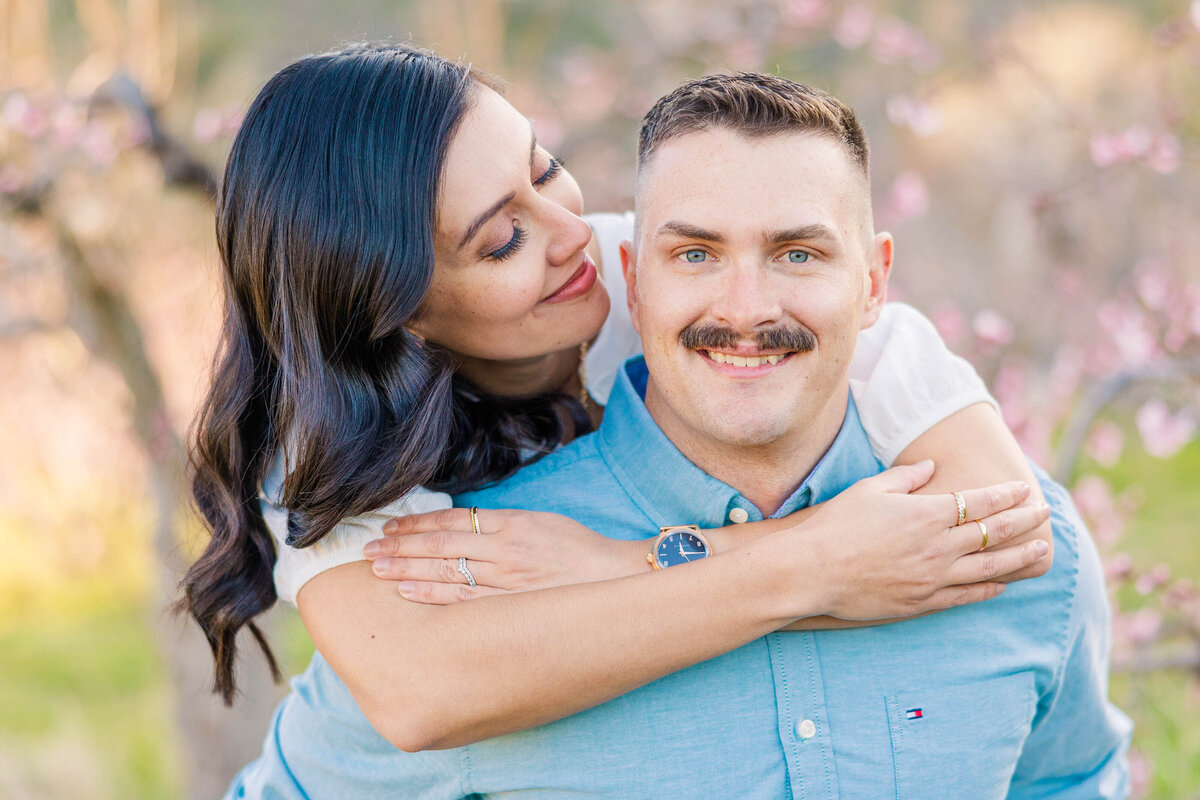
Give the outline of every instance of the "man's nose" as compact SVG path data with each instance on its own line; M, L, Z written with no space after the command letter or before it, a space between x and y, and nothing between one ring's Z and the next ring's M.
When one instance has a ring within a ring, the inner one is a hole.
M720 285L719 295L715 298L711 310L715 318L741 332L749 332L761 326L777 324L782 317L782 304L780 294L761 265L749 260L740 260L726 270Z

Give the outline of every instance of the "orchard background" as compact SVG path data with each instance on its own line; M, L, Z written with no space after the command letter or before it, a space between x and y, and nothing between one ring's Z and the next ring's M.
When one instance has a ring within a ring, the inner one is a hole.
M1200 798L1200 256L1200 1L830 0L551 2L464 0L246 3L240 0L0 0L0 592L0 798L212 798L255 753L280 693L255 656L242 665L244 696L230 712L210 698L206 645L166 612L181 571L203 541L182 482L183 441L215 342L219 303L211 194L231 137L249 100L269 75L298 56L359 40L413 40L505 78L509 100L536 121L540 141L570 165L593 211L630 208L636 126L652 101L684 79L719 70L768 70L827 89L855 107L872 141L876 223L897 237L892 297L917 305L984 375L1026 450L1070 487L1103 552L1115 610L1112 698L1136 720L1133 761L1137 797ZM291 673L302 669L313 649L292 611L276 610L266 624Z

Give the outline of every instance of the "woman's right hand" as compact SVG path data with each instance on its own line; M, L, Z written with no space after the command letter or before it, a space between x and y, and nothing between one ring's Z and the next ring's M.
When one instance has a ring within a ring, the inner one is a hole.
M958 507L952 494L912 495L933 476L933 462L925 461L915 465L896 467L861 481L825 503L793 527L757 540L777 551L772 562L785 586L801 572L817 576L822 588L827 615L846 620L865 621L905 617L994 598L1005 589L996 579L1025 567L1045 557L1049 547L1039 539L1006 547L1006 543L1037 527L1050 516L1047 504L1023 504L1030 492L1027 484L1016 481L961 492L966 504L967 522L957 526ZM977 518L987 527L987 549L980 550L984 539Z

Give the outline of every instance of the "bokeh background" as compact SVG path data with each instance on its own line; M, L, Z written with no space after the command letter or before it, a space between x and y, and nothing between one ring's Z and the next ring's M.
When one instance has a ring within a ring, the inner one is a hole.
M272 686L256 656L242 664L243 698L228 712L209 696L209 657L197 634L167 614L180 572L205 536L190 513L182 468L186 430L214 348L219 303L211 192L241 113L265 78L298 56L362 39L414 40L507 79L509 98L578 177L592 210L629 209L636 124L652 101L684 79L720 70L768 70L826 88L856 107L872 140L876 216L899 242L892 292L924 310L988 380L1026 450L1070 486L1105 556L1115 612L1112 696L1137 722L1133 760L1138 797L1200 798L1200 441L1200 2L1019 2L1012 0L477 1L0 0L0 566L0 798L213 798L254 754L281 687ZM312 648L293 612L276 610L265 623L290 672L302 670Z

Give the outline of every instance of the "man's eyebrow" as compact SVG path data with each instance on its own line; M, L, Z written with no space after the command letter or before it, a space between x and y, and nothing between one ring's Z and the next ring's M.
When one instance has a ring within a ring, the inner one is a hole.
M457 247L460 251L478 232L488 221L513 200L516 195L515 191L507 194L475 218L467 228ZM533 128L532 121L530 121L530 133L531 139L529 160L530 170L532 171L537 145L536 133Z
M764 234L764 241L771 246L793 241L809 241L814 240L837 241L836 232L828 226L820 223L815 223L791 229L777 231Z
M726 240L721 233L711 231L680 221L670 221L660 226L655 232L654 239L667 234L687 239L693 239L715 243L722 243Z

